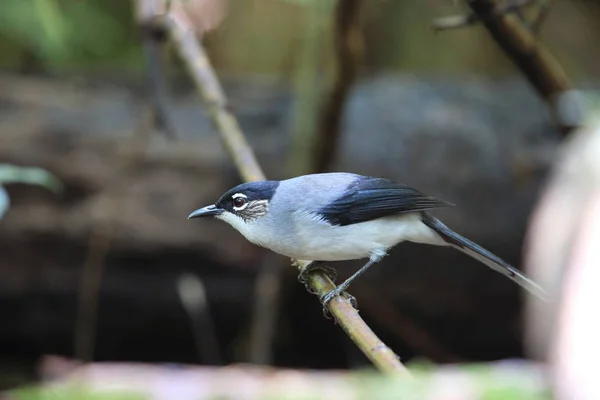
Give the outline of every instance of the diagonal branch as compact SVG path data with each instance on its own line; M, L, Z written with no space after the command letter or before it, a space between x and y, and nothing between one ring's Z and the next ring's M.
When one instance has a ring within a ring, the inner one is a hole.
M514 1L502 6L494 8L493 12L484 16L478 15L474 13L464 15L450 16L437 19L433 22L432 26L435 31L440 31L460 28L476 24L486 19L492 19L511 14L516 14L523 23L525 20L522 11L524 7L531 5L540 1L540 0L516 0ZM536 20L535 25L540 24Z
M156 19L157 23L164 25L179 55L184 62L200 94L204 100L213 123L217 129L242 178L246 181L264 180L266 178L240 128L235 117L227 105L227 101L218 79L202 46L195 36L185 15L181 13L172 12ZM393 351L382 342L362 319L348 300L337 297L330 302L328 306L330 313L353 341L380 371L390 374L408 375L408 372ZM309 286L319 297L335 288L334 283L322 273L314 272L309 275ZM299 262L295 264L301 269L306 267L307 262Z
M204 101L213 123L217 129L242 178L246 181L266 180L266 178L251 148L241 130L235 117L231 111L222 88L206 54L202 46L195 36L192 30L187 26L185 16L176 14L170 14L161 21L165 23L168 32L179 55L186 65L194 83Z
M512 12L504 13L496 0L465 0L472 12L472 16L467 17L466 24L470 24L479 21L484 25L494 40L525 76L537 92L548 104L554 117L558 122L561 133L565 135L571 132L575 127L560 122L557 102L563 93L571 90L571 85L564 71L558 62L543 44L538 41L531 31L526 28ZM527 4L530 1L522 1Z

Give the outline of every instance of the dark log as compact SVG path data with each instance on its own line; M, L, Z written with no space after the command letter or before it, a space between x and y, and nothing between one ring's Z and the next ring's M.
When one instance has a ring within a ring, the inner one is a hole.
M522 81L444 80L425 82L409 78L383 76L359 83L349 96L336 159L331 169L390 177L459 205L437 213L447 224L519 267L523 233L540 184L560 142L543 105ZM240 182L206 116L184 85L175 83L171 120L179 140L170 142L157 134L131 179L127 203L106 262L107 277L102 290L98 347L99 359L196 361L189 324L173 289L180 272L193 271L205 281L218 332L228 361L244 360L252 280L263 252L220 221L186 221L191 209L213 202L223 191ZM46 167L61 178L67 189L61 198L36 187L12 184L8 189L14 204L0 224L0 310L10 311L11 321L0 333L0 350L11 348L17 352L70 354L75 304L75 292L92 224L91 213L115 170L115 161L141 116L139 90L127 80L76 81L0 75L0 162ZM512 282L451 249L402 244L355 285L366 296L379 296L378 302L358 299L362 316L369 320L369 304L387 303L430 335L448 353L464 359L486 360L521 355L520 291ZM333 326L319 315L319 303L298 284L290 267L275 347L275 362L280 365L327 367L346 365L349 351ZM281 178L289 143L288 128L291 97L285 88L258 80L228 78L225 85L233 109L269 178ZM372 327L405 359L417 355L444 362L433 349L409 347L410 338L397 337L398 327L387 327L380 311ZM328 337L339 345L316 355L307 344L316 335ZM337 263L342 278L359 266L360 262Z

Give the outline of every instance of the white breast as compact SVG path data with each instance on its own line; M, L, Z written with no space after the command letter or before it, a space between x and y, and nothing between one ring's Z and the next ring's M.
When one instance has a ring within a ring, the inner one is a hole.
M246 231L246 238L262 246L289 257L305 260L336 261L366 258L374 255L383 257L388 249L405 240L421 243L444 245L445 243L437 234L421 222L419 214L415 213L397 215L361 223L344 226L333 226L313 214L305 212L297 212L290 218L288 226L277 228L278 235L270 234L275 231L271 229L266 230L249 228L252 232Z

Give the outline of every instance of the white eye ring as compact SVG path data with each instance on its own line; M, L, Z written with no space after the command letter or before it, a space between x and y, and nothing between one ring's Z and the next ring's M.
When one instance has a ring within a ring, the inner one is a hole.
M247 200L246 202L247 196L241 193L237 193L232 196L233 209L237 211L239 211L245 209L248 205Z

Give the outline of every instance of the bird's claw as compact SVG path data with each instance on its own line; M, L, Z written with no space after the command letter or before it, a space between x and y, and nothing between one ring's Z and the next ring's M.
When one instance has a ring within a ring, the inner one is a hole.
M327 275L334 283L337 277L337 271L332 267L325 265L315 261L310 264L303 269L298 276L298 281L303 284L308 292L312 294L315 294L314 290L311 289L308 278L310 273L315 271L319 271Z
M328 305L331 300L336 297L341 295L351 302L352 307L358 310L358 305L357 301L355 297L346 292L344 287L339 286L334 289L328 292L320 297L320 301L323 306L323 313L326 319L330 319L331 315L328 309Z
M298 276L298 281L304 284L308 292L312 294L316 294L315 292L310 286L308 278L310 273L315 271L319 271L323 273L334 282L337 278L337 273L335 269L320 262L314 261L303 269ZM348 300L349 300L353 308L358 309L357 299L345 291L348 285L341 284L334 289L319 297L323 307L323 313L326 318L330 320L331 316L328 310L328 305L331 300L337 296L343 296Z

